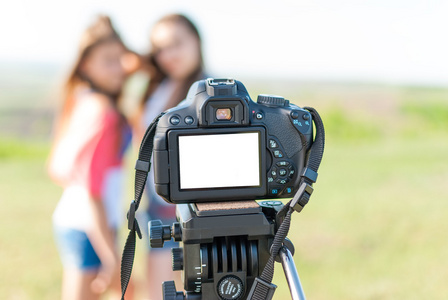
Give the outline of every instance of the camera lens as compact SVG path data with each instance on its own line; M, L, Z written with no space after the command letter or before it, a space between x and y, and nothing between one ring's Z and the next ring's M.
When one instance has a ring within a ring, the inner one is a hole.
M216 119L219 120L231 120L232 116L232 112L230 108L218 108L216 111Z

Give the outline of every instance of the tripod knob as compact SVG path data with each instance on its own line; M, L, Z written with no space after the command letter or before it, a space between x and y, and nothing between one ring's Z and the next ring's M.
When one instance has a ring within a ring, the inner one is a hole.
M172 248L172 270L174 271L178 271L183 269L183 248Z
M227 300L239 299L243 296L244 288L243 283L239 277L233 275L229 275L224 277L219 281L217 289L218 294L222 300Z
M182 240L182 232L181 227L179 222L175 222L174 224L173 222L172 230L173 234L172 234L175 241L178 242Z
M150 246L153 248L162 248L165 240L166 241L167 241L171 239L171 231L169 226L167 225L163 225L161 221L159 220L154 220L149 222L150 236Z
M182 292L177 292L174 281L167 281L162 283L163 299L166 300L184 300L184 296Z

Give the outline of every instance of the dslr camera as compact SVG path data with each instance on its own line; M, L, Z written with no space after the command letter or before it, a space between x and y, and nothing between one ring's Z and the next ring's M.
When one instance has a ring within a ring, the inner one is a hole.
M256 103L252 101L242 82L230 79L208 79L194 83L188 93L186 100L178 106L168 111L159 121L154 141L153 161L156 192L168 202L175 204L205 202L214 202L270 198L279 198L292 197L297 190L307 151L302 145L311 145L313 132L310 112L291 103L282 97L269 95L259 95Z

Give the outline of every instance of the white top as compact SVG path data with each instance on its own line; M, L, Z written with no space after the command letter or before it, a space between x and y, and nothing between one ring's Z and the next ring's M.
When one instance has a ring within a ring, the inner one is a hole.
M152 122L159 114L165 110L166 106L172 95L175 89L175 83L166 79L165 79L154 92L152 96L148 100L145 104L143 115L143 126L148 127Z
M73 185L64 189L62 196L53 214L53 224L56 226L77 229L77 230L86 231L91 228L93 219L90 204L89 192L86 187L79 185ZM102 199L106 212L108 224L110 228L119 228L125 216L121 204L123 193L124 174L122 166L109 169L105 178L105 183L102 192L103 197Z

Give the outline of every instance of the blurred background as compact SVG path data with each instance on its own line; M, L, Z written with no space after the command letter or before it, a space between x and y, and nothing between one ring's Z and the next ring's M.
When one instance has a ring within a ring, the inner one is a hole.
M306 295L312 299L445 299L448 295L448 264L445 256L448 251L448 187L448 43L444 35L448 22L448 2L433 0L369 0L365 1L347 0L212 1L91 1L19 0L0 3L0 227L0 294L3 299L59 299L62 269L52 237L51 216L62 190L50 181L44 169L50 146L52 123L63 83L76 53L81 32L98 13L110 15L125 42L136 52L144 53L148 51L150 29L154 22L167 13L180 12L192 18L198 26L203 38L206 68L215 77L233 77L243 82L254 100L259 93L280 94L300 106L313 106L320 112L326 126L327 142L324 157L312 201L302 213L294 216L290 235L296 247L295 259ZM127 109L131 112L145 87L137 74L129 82L126 95ZM274 299L288 299L288 289L279 264L274 281L279 286ZM129 202L132 198L133 162L136 149L128 157ZM145 251L143 247L137 254L136 282L143 281L143 267L137 266Z

